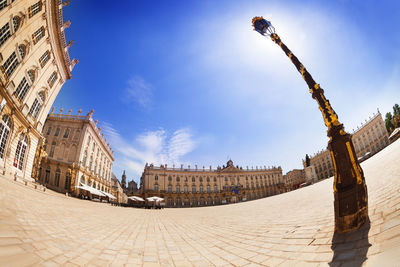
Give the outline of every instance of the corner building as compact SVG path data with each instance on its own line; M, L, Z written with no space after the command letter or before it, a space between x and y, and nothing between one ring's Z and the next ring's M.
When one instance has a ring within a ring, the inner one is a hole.
M353 131L352 138L353 143L357 158L361 161L379 152L389 144L389 137L383 120L381 114L379 111L359 126L356 131ZM334 176L334 168L329 149L325 149L310 157L310 164L315 166L316 173L319 180ZM305 161L303 160L304 167L306 167Z
M159 167L151 165L146 165L140 181L140 192L145 198L153 196L158 196L164 198L167 207L190 207L216 205L222 204L233 203L261 198L285 192L281 167L248 169L244 169L234 165L230 159L225 166L213 170L211 166L207 169L190 168L184 169L182 164L180 168L168 168L166 164Z
M93 197L88 190L82 190L82 188L87 186L99 190L103 194L110 198L109 194L112 194L112 165L114 160L112 149L104 136L101 132L101 128L97 128L97 121L93 121L93 110L85 116L80 115L81 111L76 115L71 115L71 111L67 114L49 114L45 124L43 132L46 138L44 149L48 157L42 159L41 166L39 173L39 182L56 191L65 193L67 192L75 196L84 195Z
M71 78L71 72L77 60L70 60L68 49L72 44L72 40L67 45L64 30L71 25L69 21L63 22L63 3L59 0L0 0L0 128L0 172L6 175L13 176L23 179L31 179L37 172L32 170L37 146L43 139L41 133L48 112L65 81Z

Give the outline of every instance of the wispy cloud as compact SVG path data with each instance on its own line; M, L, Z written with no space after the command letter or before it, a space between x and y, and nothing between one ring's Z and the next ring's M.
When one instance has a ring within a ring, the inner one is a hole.
M129 79L127 83L127 87L125 89L125 98L122 100L127 103L133 103L138 105L142 108L143 108L147 109L151 107L153 94L153 86L149 83L145 81L142 77L138 76L133 76L133 77Z
M103 127L104 131L110 139L116 152L115 157L115 162L114 166L117 171L124 169L128 170L137 177L141 174L146 163L176 165L182 162L183 157L195 149L196 143L189 128L182 128L175 131L171 134L168 134L163 128L155 131L147 131L137 136L131 141L124 139L113 127L111 123L104 123Z

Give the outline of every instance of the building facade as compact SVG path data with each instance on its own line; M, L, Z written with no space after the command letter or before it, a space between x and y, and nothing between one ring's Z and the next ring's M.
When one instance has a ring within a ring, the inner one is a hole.
M377 153L389 144L389 137L383 120L381 114L378 109L377 114L373 114L370 118L353 132L352 139L356 154L358 159L361 161ZM317 176L319 180L334 176L334 169L329 150L325 149L310 157L310 165L314 166ZM303 165L306 166L306 163L303 159Z
M92 121L93 110L85 116L80 115L81 111L76 115L71 115L71 110L66 114L54 114L53 111L48 116L43 129L43 133L46 139L44 149L48 157L42 160L39 175L39 181L43 184L52 189L63 193L67 192L76 196L81 195L86 195L91 196L81 188L87 186L108 194L112 194L111 173L114 159L112 149L104 136L101 132L101 128L97 128L97 121Z
M256 199L265 197L285 192L281 167L248 169L239 168L234 166L232 161L228 160L227 166L219 167L216 169L208 168L198 169L197 166L193 169L189 166L186 170L181 164L181 168L168 168L166 164L156 168L152 165L146 165L140 181L140 194L145 197L158 196L164 198L167 207L190 207L212 205L224 204Z
M63 3L59 0L0 0L0 106L1 110L0 119L0 172L7 175L11 175L25 179L29 179L38 173L32 168L38 143L41 143L43 125L50 108L65 81L71 78L71 72L77 60L70 60L68 49L72 44L72 40L68 45L65 38L65 29L69 27L70 21L63 22Z
M125 195L124 190L121 184L114 174L113 173L111 178L112 186L112 194L116 197L116 201L119 203L128 203L128 198L126 194Z
M294 169L290 171L283 177L287 189L292 190L299 188L300 184L305 183L306 179L305 178L305 170L303 169Z

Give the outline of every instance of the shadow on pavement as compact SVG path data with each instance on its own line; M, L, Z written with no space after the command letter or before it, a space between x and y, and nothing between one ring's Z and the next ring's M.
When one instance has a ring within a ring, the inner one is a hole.
M352 232L344 233L336 233L335 231L332 241L331 249L333 250L334 254L332 260L329 264L331 266L338 266L344 264L350 266L361 266L367 258L367 254L368 250L371 245L368 240L368 235L370 228L370 223L369 219L357 230Z

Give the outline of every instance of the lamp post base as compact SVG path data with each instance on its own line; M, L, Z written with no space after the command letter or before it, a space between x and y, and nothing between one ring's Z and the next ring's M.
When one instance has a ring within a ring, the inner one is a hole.
M351 231L356 230L363 224L368 220L368 203L363 201L363 199L357 199L362 195L366 195L367 189L365 184L358 184L353 188L344 192L336 192L334 195L335 222L335 232L342 233ZM356 205L354 213L349 213L349 204L354 207Z

